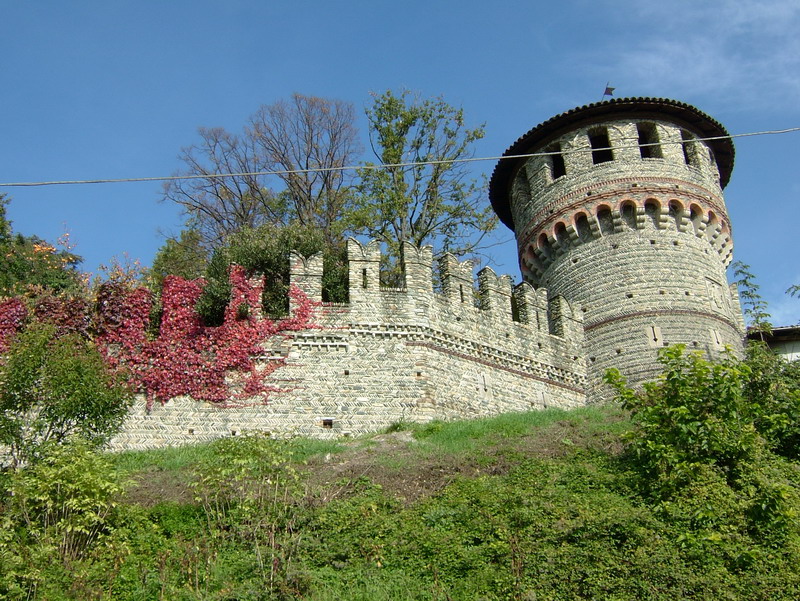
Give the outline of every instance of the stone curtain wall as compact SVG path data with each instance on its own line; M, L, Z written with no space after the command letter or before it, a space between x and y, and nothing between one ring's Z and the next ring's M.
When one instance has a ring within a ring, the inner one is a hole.
M315 321L321 326L265 343L264 357L284 357L287 363L270 377L277 390L266 405L225 409L181 397L147 411L140 401L111 446L129 449L181 444L241 433L246 430L260 430L282 435L300 434L321 437L336 437L378 430L400 420L419 421L480 416L536 408L577 406L586 403L587 370L582 317L562 296L548 299L547 290L524 283L513 289L509 276L498 276L488 267L479 272L476 290L472 264L447 255L439 260L440 291L434 291L432 249L404 245L405 288L389 289L380 287L380 249L376 242L363 245L353 239L348 243L350 289L348 305L320 305ZM292 281L312 299L321 303L322 258L291 256Z

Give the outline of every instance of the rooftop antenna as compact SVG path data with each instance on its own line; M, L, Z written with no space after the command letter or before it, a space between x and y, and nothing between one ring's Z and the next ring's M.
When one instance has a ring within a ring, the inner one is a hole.
M613 96L613 93L616 88L612 87L610 87L610 82L607 82L603 95L601 98L601 103L605 98L607 96Z

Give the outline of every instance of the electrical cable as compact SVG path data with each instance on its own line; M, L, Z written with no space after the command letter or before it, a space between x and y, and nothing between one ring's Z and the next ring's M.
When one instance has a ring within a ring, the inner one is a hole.
M675 142L662 142L616 146L612 148L593 148L511 155L436 160L432 161L417 161L383 164L370 164L290 170L273 170L249 172L222 173L109 179L73 180L26 182L1 182L0 187L27 187L67 185L103 184L204 179L217 179L234 177L280 175L358 170L373 170L443 164L465 163L485 161L496 161L547 156L587 153L605 150L613 150L639 148L648 146L681 145L688 142L712 141L745 137L791 133L800 131L800 126L785 129L761 131L702 138L692 138Z

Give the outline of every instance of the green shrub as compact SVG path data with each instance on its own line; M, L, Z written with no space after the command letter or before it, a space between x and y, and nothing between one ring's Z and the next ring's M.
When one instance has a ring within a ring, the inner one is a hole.
M41 444L61 441L78 434L93 446L103 445L120 427L132 400L132 395L121 380L110 373L103 359L92 344L75 333L56 337L54 326L34 324L21 333L12 344L4 363L0 368L0 443L8 446L13 464L37 459Z
M10 494L0 516L0 598L33 598L48 580L57 579L76 562L93 551L101 540L113 533L118 500L123 489L119 478L107 459L93 451L93 445L79 437L60 443L51 441L39 447L39 460L27 467L14 470L10 476Z
M748 418L749 411L744 393L744 385L750 375L750 367L730 356L717 363L706 361L699 352L686 354L684 345L676 345L659 350L659 360L664 366L664 371L655 382L646 383L641 394L627 388L625 380L617 369L608 370L604 379L617 390L617 399L631 412L636 429L629 437L630 446L657 491L667 496L693 479L707 464L719 470L730 483L738 478L744 465L756 456L760 441L752 422Z

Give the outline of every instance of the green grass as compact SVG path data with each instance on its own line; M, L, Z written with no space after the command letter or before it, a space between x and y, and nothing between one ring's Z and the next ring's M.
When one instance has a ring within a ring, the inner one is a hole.
M151 485L138 492L155 496L147 502L121 501L101 542L78 562L62 562L44 532L28 542L21 529L19 543L0 535L0 598L26 599L26 582L38 582L40 600L95 599L129 601L150 599L207 600L409 600L652 599L761 599L765 601L800 598L800 536L795 522L778 544L754 533L749 522L750 508L736 501L736 493L720 478L703 479L665 505L649 496L631 456L622 454L621 434L632 426L625 413L616 407L590 407L567 411L548 410L472 420L394 425L388 432L409 431L414 438L373 435L338 441L295 439L287 445L233 439L211 444L112 455L115 466L134 480L139 472ZM206 477L204 503L193 495L164 500L162 487L201 476ZM796 490L800 489L797 465L775 457L774 473ZM352 468L342 480L312 477L350 464ZM796 493L786 492L794 510L800 510ZM314 459L335 453L331 466ZM3 583L21 584L18 594ZM287 455L299 465L286 467ZM294 469L309 461L310 469Z
M110 455L116 468L126 474L149 470L168 471L184 471L213 458L215 451L213 443L200 443L198 444L147 450L118 452ZM292 458L299 463L306 461L315 456L339 453L345 448L340 442L299 437L292 440Z

